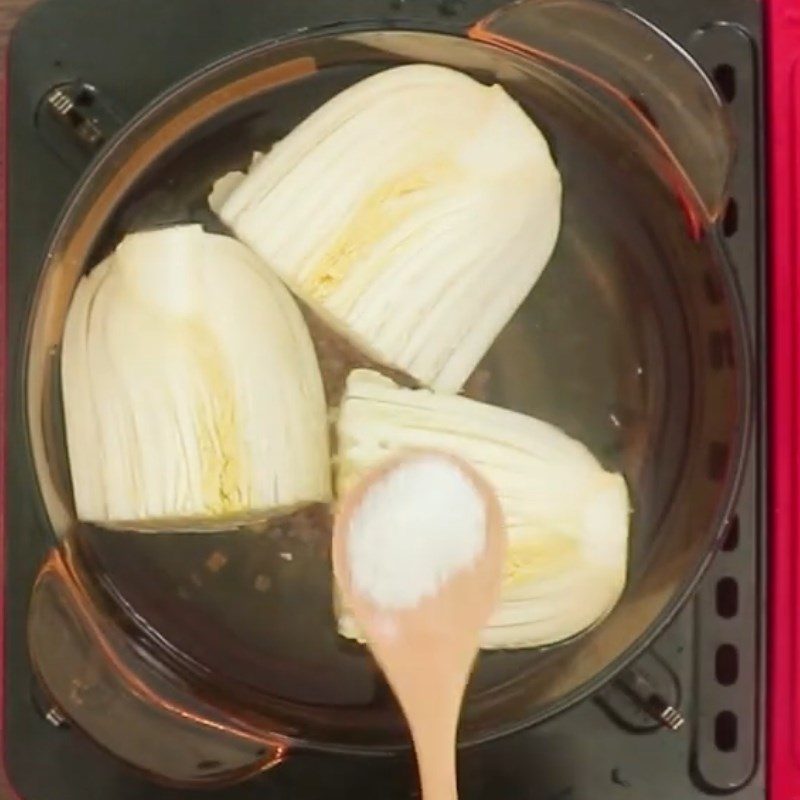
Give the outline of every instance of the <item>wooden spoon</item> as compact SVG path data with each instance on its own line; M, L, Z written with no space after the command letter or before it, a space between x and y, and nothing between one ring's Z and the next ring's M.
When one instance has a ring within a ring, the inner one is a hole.
M415 746L423 796L425 800L457 800L456 761L456 733L462 699L479 647L479 636L498 600L506 545L505 529L499 504L493 490L473 468L461 460L446 454L414 451L388 462L369 474L342 502L335 522L332 548L334 572L344 601L350 609L405 713ZM396 610L381 607L354 587L348 562L347 542L352 515L374 484L402 465L431 455L451 461L473 485L485 504L487 525L485 550L472 566L457 573L443 584L436 595L425 598L414 608Z

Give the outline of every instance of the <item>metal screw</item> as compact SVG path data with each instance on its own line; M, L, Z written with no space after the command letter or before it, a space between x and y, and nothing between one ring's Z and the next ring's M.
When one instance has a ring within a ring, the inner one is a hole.
M45 713L45 720L53 726L53 727L60 728L67 726L68 722L59 709L52 707Z
M100 145L106 138L96 119L89 115L84 108L80 107L72 95L62 87L55 87L47 96L45 101L48 109L55 118L68 126L82 143L89 147L94 148Z
M673 731L679 730L685 723L685 719L678 709L670 705L664 705L659 716L660 721L668 728Z

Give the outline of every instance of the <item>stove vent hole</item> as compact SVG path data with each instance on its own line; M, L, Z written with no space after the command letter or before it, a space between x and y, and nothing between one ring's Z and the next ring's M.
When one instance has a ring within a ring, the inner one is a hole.
M738 736L738 718L732 711L722 711L715 717L714 735L715 743L718 749L723 752L731 752L736 749Z
M734 578L726 577L718 581L716 589L716 609L719 616L729 620L738 614L738 583Z
M732 552L737 549L739 542L739 520L738 516L731 517L731 519L725 532L722 548L723 552Z
M724 686L730 686L736 683L738 679L739 669L738 651L736 647L730 644L723 644L717 648L715 659L715 673L718 683Z
M735 199L731 198L727 203L722 222L723 235L727 238L733 237L738 230L739 219L738 210L738 205Z
M722 97L727 103L731 103L735 98L737 89L736 82L736 72L734 66L724 63L716 66L713 71L712 75Z

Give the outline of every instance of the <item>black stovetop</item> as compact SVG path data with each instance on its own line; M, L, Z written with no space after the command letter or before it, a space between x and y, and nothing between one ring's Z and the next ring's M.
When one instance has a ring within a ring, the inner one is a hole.
M460 754L461 800L690 800L723 793L743 800L764 797L764 493L763 426L758 419L739 500L724 549L716 559L698 594L633 669L595 698L534 729ZM15 31L9 55L7 352L8 382L17 381L27 312L50 229L85 163L80 151L60 146L37 111L43 97L56 85L83 80L96 86L112 124L124 122L162 90L210 61L259 41L335 20L381 19L387 24L435 18L452 27L484 15L497 0L90 0L49 0L34 8ZM46 714L40 707L26 654L25 617L32 581L49 544L49 533L31 485L22 412L16 393L8 392L6 497L14 497L13 511L6 510L4 753L10 781L25 800L162 800L195 797L194 793L155 787ZM629 0L625 4L663 29L686 47L717 81L734 117L739 150L728 209L722 224L750 318L753 353L764 351L761 120L762 41L760 4L754 0ZM361 759L310 754L293 756L287 763L242 786L195 796L243 800L304 800L375 797L387 799L417 797L413 765L404 759ZM674 731L654 719L660 715L679 729Z

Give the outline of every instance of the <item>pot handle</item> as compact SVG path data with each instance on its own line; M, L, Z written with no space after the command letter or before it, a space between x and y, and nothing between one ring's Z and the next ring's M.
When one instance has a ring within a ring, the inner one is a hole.
M68 550L52 550L36 581L29 610L28 641L35 672L53 702L54 710L102 747L157 781L184 787L225 785L243 779L281 762L287 749L280 743L203 701L187 686L158 665L134 639L127 637L109 612L100 605L84 581Z
M724 209L728 179L735 152L733 134L725 106L711 81L692 57L652 25L632 12L599 0L519 0L497 10L473 25L468 32L469 38L540 59L608 100L610 95L629 124L645 128L656 146L668 157L710 221L716 220Z

